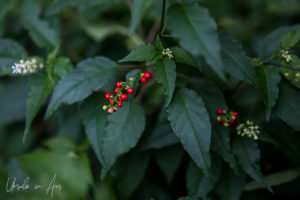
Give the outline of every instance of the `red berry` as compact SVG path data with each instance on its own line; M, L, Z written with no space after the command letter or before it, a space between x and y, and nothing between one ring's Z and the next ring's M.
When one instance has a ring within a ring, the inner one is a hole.
M121 88L122 86L120 81L116 83L117 88Z
M139 80L143 83L146 83L147 81L148 80L144 77L143 77Z
M127 91L128 94L133 94L134 92L135 91L131 88L130 87Z
M120 101L124 100L121 98L121 96L117 99Z
M226 122L223 120L218 121L223 124Z
M116 93L114 94L118 94L119 92L119 88L115 88L114 92Z
M113 108L109 108L108 111L108 113L110 113L114 112L114 109Z
M235 122L235 120L230 120L229 122L230 124L234 124Z
M116 103L112 100L111 100L108 102L112 105L114 105Z
M145 78L148 79L151 77L151 73L149 72L145 72L144 75Z
M114 107L113 112L116 112L118 110L115 108Z
M128 98L127 94L122 94L120 98L122 99L120 100L124 100L124 101L128 99Z
M108 101L110 99L111 95L112 94L107 93L106 95L105 93L105 97Z
M123 106L122 102L120 102L116 105L120 108Z
M237 112L233 112L233 116L238 117L238 113Z
M222 109L218 109L216 113L219 115L220 115L224 112L223 111Z

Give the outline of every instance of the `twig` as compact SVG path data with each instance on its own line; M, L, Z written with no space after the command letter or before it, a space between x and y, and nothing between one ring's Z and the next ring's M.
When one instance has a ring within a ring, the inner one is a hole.
M274 67L284 68L294 71L299 71L300 73L300 69L291 67L278 64L264 61L261 63L263 66L269 65L276 66Z
M157 33L158 30L160 25L160 19L157 19L151 29L149 33L148 32L147 40L146 38L145 42L148 43L152 41L153 41L154 38L156 33Z
M157 83L155 79L151 79L148 83L142 86L139 92L139 93L136 98L137 102L138 102L140 103L143 97L147 90L147 89L151 87Z
M165 15L166 1L167 0L163 0L162 10L161 17L160 28L159 35L161 36L163 32L164 23Z
M176 72L178 73L176 74L177 76L185 79L191 82L194 82L193 79L192 79L188 76L184 74Z
M132 11L132 1L131 0L127 0L128 7L130 8L130 11Z

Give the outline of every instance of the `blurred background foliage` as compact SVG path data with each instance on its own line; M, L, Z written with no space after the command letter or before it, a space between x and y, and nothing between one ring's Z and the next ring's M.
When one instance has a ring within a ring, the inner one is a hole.
M141 101L147 116L145 129L142 138L136 148L119 158L107 177L101 181L100 170L101 166L87 139L83 126L82 113L82 102L61 106L49 119L43 120L47 102L42 102L42 106L33 122L24 144L22 140L25 126L26 99L30 77L7 76L9 68L1 68L0 89L0 199L41 199L52 198L43 191L6 193L5 188L8 177L24 180L30 174L30 182L47 185L54 175L57 174L57 182L63 185L62 192L54 192L54 199L89 199L104 200L117 199L160 200L177 199L188 194L203 194L212 189L197 167L192 163L173 133L162 108L163 88L158 84L150 86ZM152 38L151 31L158 23L161 16L162 0L139 1L137 8L129 5L131 1L119 0L82 0L31 1L32 5L27 8L22 5L22 0L0 0L0 39L11 39L22 45L24 49L16 44L13 60L4 59L12 44L6 46L2 40L0 56L7 65L11 65L25 55L36 56L46 59L51 49L60 43L58 67L55 72L59 77L66 73L82 60L100 55L116 60L121 59L137 46ZM272 115L269 123L264 125L264 130L258 144L261 150L261 166L263 174L269 175L266 180L273 186L273 194L241 173L238 179L223 161L223 168L220 158L212 154L213 162L219 163L213 171L218 174L215 187L208 197L212 199L295 199L300 195L299 163L300 159L300 138L298 133ZM200 4L207 7L219 26L219 31L230 35L242 44L248 55L255 57L265 52L265 36L276 29L293 25L299 23L300 15L300 0L201 0ZM247 119L253 119L257 122L263 122L265 118L264 107L259 92L246 84L229 104ZM35 28L34 23L45 23L54 32L48 32L49 38L45 38L47 46L42 46L45 42L33 41L35 32L27 31ZM123 78L128 71L127 69L119 69L112 79L103 87L101 91L112 91L114 82ZM230 100L237 84L237 79L231 79L231 83L224 89L225 98ZM177 70L189 76L195 74L195 68L186 67ZM177 43L166 37L163 42L167 46L172 46ZM187 85L186 80L178 78L178 84ZM192 87L205 94L205 88ZM141 13L132 11L135 9L145 10ZM59 34L58 40L50 35ZM167 6L176 1L168 0ZM266 42L273 43L276 38ZM96 92L91 98L102 92ZM195 179L186 183L186 179ZM192 0L182 2L197 2ZM193 188L199 183L199 188ZM199 85L203 84L199 78ZM100 111L101 101L98 105Z

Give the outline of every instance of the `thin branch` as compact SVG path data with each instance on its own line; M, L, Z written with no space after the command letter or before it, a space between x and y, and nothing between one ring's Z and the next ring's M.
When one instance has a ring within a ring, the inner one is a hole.
M260 63L264 66L269 65L271 65L275 67L283 68L288 69L293 71L297 71L300 72L300 69L291 67L278 64L269 62L264 62Z
M140 103L147 90L147 89L151 87L157 83L155 79L151 79L148 83L142 86L139 92L139 93L136 98L137 102L138 102Z
M128 7L130 8L130 11L132 11L132 1L131 0L127 0Z
M148 43L154 40L155 35L157 32L159 28L161 20L159 19L157 19L151 29L149 33L148 32L147 40L146 38L145 42Z
M160 28L159 35L161 36L163 32L164 23L165 15L166 1L167 0L163 0L162 10L161 17Z

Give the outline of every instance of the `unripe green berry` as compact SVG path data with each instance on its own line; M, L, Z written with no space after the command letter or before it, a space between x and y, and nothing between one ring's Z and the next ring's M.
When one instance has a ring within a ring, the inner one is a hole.
M131 77L130 76L129 81L133 81L134 79L135 78Z
M107 111L107 106L105 104L103 107L104 112L106 109Z

